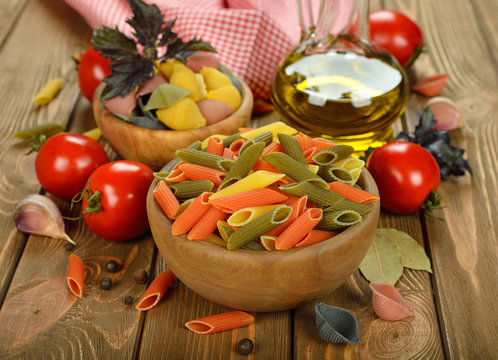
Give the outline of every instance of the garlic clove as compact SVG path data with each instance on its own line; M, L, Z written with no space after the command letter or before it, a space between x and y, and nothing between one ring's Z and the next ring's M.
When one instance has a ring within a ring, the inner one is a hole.
M412 90L421 94L427 97L433 97L439 95L448 80L450 76L446 73L441 73L443 74L439 74L423 78L419 80L412 86Z
M426 106L430 107L436 121L435 129L448 131L460 128L465 125L463 115L455 103L451 100L447 98L443 97L435 97L426 102Z
M37 194L33 194L27 196L18 202L15 207L13 216L17 229L22 232L37 235L50 237L58 239L63 239L75 245L73 240L65 233L63 220L60 211L56 205L52 200L45 196Z

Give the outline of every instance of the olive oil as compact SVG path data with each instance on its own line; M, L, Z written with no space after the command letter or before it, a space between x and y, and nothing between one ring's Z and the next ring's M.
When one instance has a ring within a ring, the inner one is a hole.
M407 103L408 89L405 73L396 61L389 62L389 58L376 53L366 54L345 50L332 49L326 52L307 54L295 51L285 58L276 73L272 86L272 101L277 109L284 117L284 121L308 134L327 137L338 143L344 143L354 146L356 151L365 151L369 146L377 147L392 139L392 124L404 111Z

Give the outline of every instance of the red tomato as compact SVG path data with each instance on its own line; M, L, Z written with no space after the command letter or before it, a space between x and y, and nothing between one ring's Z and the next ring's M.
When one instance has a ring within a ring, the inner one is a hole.
M49 138L41 147L37 155L35 162L35 168L37 177L41 185L50 193L59 198L66 200L71 200L74 196L85 188L88 179L92 172L100 166L108 162L108 157L102 146L96 141L84 135L73 133L59 133Z
M422 205L431 192L436 190L440 182L440 169L434 157L425 149L417 144L401 141L393 141L373 151L367 162L367 168L372 175L379 189L381 205L384 209L394 213L405 214L414 212L421 208Z
M111 63L109 59L103 57L90 46L82 56L78 65L78 80L81 93L91 102L95 91L98 86L106 76L110 75L111 71L109 67Z
M407 67L413 63L423 47L423 35L418 25L405 15L399 12L392 10L384 9L371 12L369 16L370 36L372 42L382 47L395 57L402 66Z
M149 228L146 207L146 199L148 190L154 178L152 170L145 165L137 162L125 160L120 160L105 164L93 172L89 180L89 190L91 194L86 194L83 198L82 207L86 224L95 234L112 241L124 241L138 236L146 232ZM89 197L93 194L97 201L89 204ZM89 213L91 209L97 209L97 212Z

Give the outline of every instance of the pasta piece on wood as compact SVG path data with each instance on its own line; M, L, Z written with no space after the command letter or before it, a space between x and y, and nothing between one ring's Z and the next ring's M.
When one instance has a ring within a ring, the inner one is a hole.
M136 304L136 309L141 311L148 310L157 305L164 295L170 286L175 276L171 270L167 270L157 275Z
M76 255L70 254L69 258L67 276L68 287L73 294L82 299L84 287L84 280L85 274L84 265L81 259Z
M240 311L230 311L232 312L227 312L209 316L200 318L186 322L185 325L188 329L198 334L209 334L221 331L233 329L248 325L254 323L254 317L247 313Z

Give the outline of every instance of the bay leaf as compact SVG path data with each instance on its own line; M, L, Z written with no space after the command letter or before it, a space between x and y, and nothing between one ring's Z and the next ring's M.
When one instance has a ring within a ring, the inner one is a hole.
M183 89L177 86L167 83L158 86L152 93L149 100L143 109L145 111L156 109L164 108L173 105L191 93L191 92Z
M359 266L360 270L367 280L378 283L388 283L394 286L395 284L401 276L404 268L401 259L401 254L398 248L390 241L384 237L376 233L371 245Z
M376 230L376 234L381 236L388 240L395 245L401 254L401 261L404 267L419 270L424 270L432 273L430 261L423 248L420 244L407 233L391 228L380 228Z

